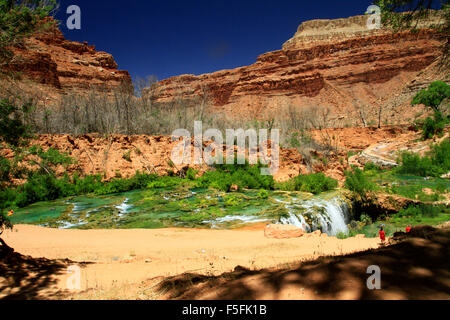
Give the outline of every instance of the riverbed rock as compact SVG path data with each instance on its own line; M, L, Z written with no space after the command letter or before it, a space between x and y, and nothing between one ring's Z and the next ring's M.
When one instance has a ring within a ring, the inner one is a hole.
M264 233L265 237L269 238L278 239L285 239L302 237L305 233L302 229L295 226L289 225L284 225L270 224L265 227Z

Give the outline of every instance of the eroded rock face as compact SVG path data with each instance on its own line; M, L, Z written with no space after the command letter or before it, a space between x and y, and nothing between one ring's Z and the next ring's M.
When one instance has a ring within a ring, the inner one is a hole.
M56 88L59 93L72 92L85 93L91 89L106 91L112 91L119 87L131 88L132 84L130 74L126 71L117 70L118 66L111 54L94 50L96 46L66 40L60 30L56 27L49 31L33 36L26 40L22 48L12 48L14 55L11 61L0 71L12 73L17 80L31 80L36 83L44 85L42 89L54 93Z
M196 103L200 97L208 97L212 105L231 116L263 117L278 114L282 108L291 105L296 108L322 106L331 108L333 115L332 120L344 122L350 120L359 121L361 105L366 108L365 115L368 119L375 118L377 106L381 101L385 105L397 98L409 84L417 79L419 73L431 65L441 54L442 35L432 30L423 30L416 34L408 33L393 34L384 30L369 31L366 26L367 16L359 16L346 19L309 21L302 24L293 38L286 42L281 50L267 53L260 56L254 65L197 76L187 75L170 78L160 82L150 90L145 91L158 103L169 104L181 99L186 103Z

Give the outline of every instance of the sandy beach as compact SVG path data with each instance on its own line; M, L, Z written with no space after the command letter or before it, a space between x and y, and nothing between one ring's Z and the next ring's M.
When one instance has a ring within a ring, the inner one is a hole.
M35 258L45 258L55 260L70 260L66 266L77 265L81 267L81 291L67 291L67 281L69 274L63 269L57 274L51 276L53 285L45 288L39 294L44 297L58 291L77 298L137 298L139 285L151 279L159 280L184 273L194 273L202 275L215 276L232 271L238 266L253 270L268 268L281 268L296 262L313 260L322 256L341 255L379 247L379 239L352 238L341 240L323 235L280 240L265 238L262 225L236 230L165 229L149 230L70 230L50 229L26 225L18 225L11 231L5 232L3 238L17 253ZM12 286L10 292L2 291L0 295L8 295L15 290Z

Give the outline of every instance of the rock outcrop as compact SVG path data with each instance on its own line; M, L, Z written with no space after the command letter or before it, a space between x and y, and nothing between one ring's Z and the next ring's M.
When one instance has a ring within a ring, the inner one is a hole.
M1 73L11 74L16 80L23 81L31 80L34 84L39 84L42 90L49 92L52 96L69 92L81 93L85 94L92 89L110 92L120 87L131 88L132 84L130 74L126 71L120 71L112 55L108 53L96 51L93 45L66 40L59 28L55 27L50 30L33 36L25 40L23 46L11 49L14 54L11 61L0 69Z
M329 120L336 126L361 124L360 118L364 117L363 122L377 119L378 105L389 105L394 99L396 107L403 102L395 100L407 86L420 78L420 72L429 67L442 55L443 35L433 30L424 29L417 33L404 32L394 34L385 30L368 30L366 26L367 16L359 16L346 19L309 21L302 24L293 38L286 42L281 50L260 55L254 65L197 76L191 75L184 75L164 80L145 92L157 103L170 104L182 100L186 105L195 103L206 96L217 111L224 111L227 115L241 118L247 116L251 118L255 116L262 118L272 117L291 106L298 110L307 107L323 106L331 109L332 113ZM392 119L390 111L384 113L385 124Z

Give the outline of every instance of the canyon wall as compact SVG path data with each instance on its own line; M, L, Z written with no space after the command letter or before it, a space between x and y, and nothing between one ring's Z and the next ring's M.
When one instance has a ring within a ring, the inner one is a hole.
M225 112L229 117L240 118L270 118L288 109L325 108L330 110L330 123L335 126L354 125L359 123L361 118L368 122L376 117L380 106L390 106L389 110L384 110L383 118L386 123L397 116L399 105L409 103L408 88L414 85L415 89L425 86L436 77L436 62L442 54L443 35L433 30L423 29L416 33L393 33L386 30L368 30L366 24L367 16L358 16L345 19L307 21L300 25L294 37L286 42L280 50L260 55L254 65L202 75L184 75L164 80L146 91L156 104L167 105L181 102L188 106L206 98L217 112Z
M26 39L22 46L11 49L13 53L12 61L0 68L1 73L28 85L36 85L42 91L52 97L71 92L85 94L92 89L111 92L120 87L131 88L132 84L130 74L126 71L120 71L112 55L105 52L96 51L95 46L77 42L66 40L56 25L49 30Z

